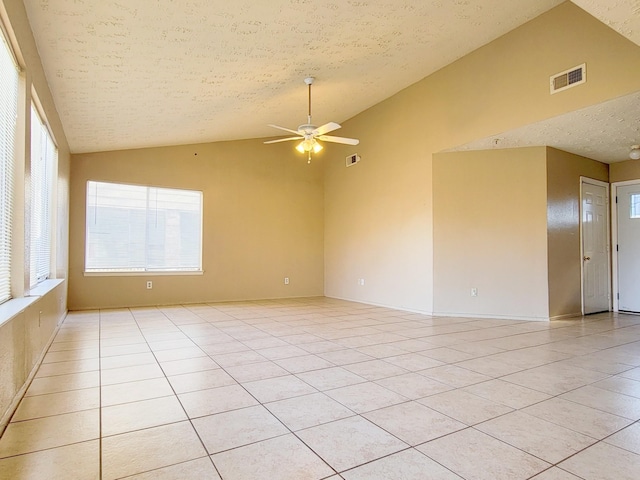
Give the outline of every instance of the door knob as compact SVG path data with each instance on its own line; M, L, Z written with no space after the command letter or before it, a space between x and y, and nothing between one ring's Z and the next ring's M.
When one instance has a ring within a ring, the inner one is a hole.
M588 256L584 256L584 261L588 261L592 259Z

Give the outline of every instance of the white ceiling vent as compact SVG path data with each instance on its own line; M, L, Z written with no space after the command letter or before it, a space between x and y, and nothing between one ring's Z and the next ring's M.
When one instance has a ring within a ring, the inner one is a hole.
M554 75L550 77L550 93L554 94L572 87L582 84L586 82L586 63Z

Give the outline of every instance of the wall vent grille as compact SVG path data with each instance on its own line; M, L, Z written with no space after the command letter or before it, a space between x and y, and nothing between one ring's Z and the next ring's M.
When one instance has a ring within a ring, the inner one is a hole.
M350 166L354 165L360 161L361 157L357 154L353 154L346 157L346 167L350 167Z
M550 77L550 93L554 94L572 87L582 84L586 82L586 63L554 75Z

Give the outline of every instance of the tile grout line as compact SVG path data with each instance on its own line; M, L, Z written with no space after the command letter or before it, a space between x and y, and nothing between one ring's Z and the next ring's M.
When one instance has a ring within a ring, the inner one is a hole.
M213 461L212 456L216 454L234 450L265 441L283 436L292 434L311 451L315 455L329 468L335 472L327 477L321 477L324 478L328 478L336 474L338 474L337 470L327 463L325 459L323 458L308 445L301 439L297 436L295 432L290 429L282 420L275 415L266 407L264 403L257 398L249 391L245 387L242 382L237 381L225 368L218 364L219 367L236 382L238 386L239 386L257 402L263 408L281 424L288 432L281 435L279 435L265 439L249 443L245 445L242 445L218 452L214 454L210 454L209 456L216 469L220 475L217 467ZM193 340L189 335L184 332L181 333L185 334L192 342ZM216 364L215 359L211 358L211 356L207 354L208 357L212 359ZM239 409L229 410L232 411L241 410L243 408ZM252 351L255 351L251 347L247 347ZM264 359L271 362L273 360ZM178 326L181 332L183 330ZM242 320L239 320L245 323L247 323ZM197 434L197 432L194 425L194 431L195 429ZM305 380L299 379L303 382ZM243 407L246 408L252 408L250 407ZM208 321L207 324L211 324ZM208 451L205 446L205 450ZM218 412L221 413L226 413L224 412ZM244 344L241 340L240 342ZM312 385L311 387L315 389ZM179 396L178 399L180 402ZM222 475L219 476L222 478ZM248 383L250 382L243 382ZM203 317L198 317L201 318ZM300 395L303 396L305 395ZM198 417L201 418L203 417Z
M169 380L167 375L156 355L155 351L151 347L148 340L137 319L130 307L128 310L142 336L145 340L146 344L157 363L172 391L175 398L179 404L193 430L201 444L207 457L218 475L222 480L222 476L212 459L201 436L193 423L179 397L174 387ZM161 309L156 307L160 314L162 315L183 333L179 326L174 323ZM197 459L193 459L175 464L159 467L156 470L192 461ZM146 472L138 472L132 475L134 475ZM173 423L180 423L178 422L170 422Z
M102 332L102 310L98 310L98 335L99 381L99 452L99 478L103 480L103 443L102 414L103 410L102 399Z
M249 327L254 328L267 335L274 338L279 338L278 334L271 333L266 329L260 328L260 325L258 323L254 324L248 322L240 318L236 318L236 320ZM200 345L193 341L192 337L186 333L182 330L181 325L177 324L168 316L167 316L165 312L161 312L173 325L175 327L184 335L188 338L200 349L201 349ZM592 385L596 383L601 380L597 380L588 384L586 384L580 387L576 387L566 392L559 393L549 398L555 398L559 397L564 394L584 387L588 385ZM265 404L257 400L251 393L252 392L247 391L243 384L239 382L232 376L239 386L244 387L242 388L258 402L258 404L268 409ZM604 348L600 348L596 351L603 351L607 349L611 349L625 345L634 343L634 340L623 344L614 345ZM507 352L512 351L530 348L533 348L545 345L548 345L555 342L548 342L548 343L531 346L520 347L519 349L507 350ZM137 320L133 314L133 312L130 312L140 331L145 339L147 346L149 346L149 342L144 334L140 328ZM154 351L150 349L152 354L154 355L154 358L160 367L163 372L164 378L168 380L167 376L162 367L156 356ZM595 332L590 334L584 335L580 337L575 338L580 338L592 336L599 336L603 334L603 332ZM102 414L100 420L100 452L102 448ZM564 360L556 360L556 361L545 364L527 369L521 371L525 371L537 368L542 366L560 362ZM194 312L193 313L200 318L209 325L215 326L214 324L206 320L205 318L201 317ZM608 376L605 378L611 378L618 375L614 374L611 374L603 372L599 372ZM283 424L286 429L302 441L299 437L297 437L296 433ZM175 391L171 385L174 396L175 396L181 404L180 399ZM569 359L579 357L583 355L579 355L571 354L570 355ZM101 390L100 393L100 410L102 410L102 401ZM236 339L232 334L232 337L234 340L244 344L244 341ZM382 358L376 357L371 360L377 360L384 361L384 357ZM270 363L275 363L275 361L265 357L265 361L272 362ZM289 371L288 373L294 377L299 378L296 374ZM344 350L358 350L355 348L345 347ZM485 381L487 382L491 380L500 379L501 377L493 377L489 380ZM102 330L101 327L102 325L100 317L100 328L99 339L101 338L100 334ZM443 362L448 365L452 365L457 362ZM591 369L587 369L576 365L576 368L578 368L591 371ZM599 440L595 439L596 443L604 442L605 439ZM225 368L218 365L221 369L223 371L228 374ZM102 358L100 355L100 372L102 372L101 364ZM368 381L372 383L376 383L365 378L363 378L363 381ZM250 351L256 352L256 350L250 347L248 347ZM624 429L630 426L629 424L628 426L622 427L618 432ZM455 387L454 390L461 389L465 387ZM281 423L283 422L274 415L275 418ZM569 458L574 455L575 455L581 452L577 452L572 455L566 458ZM535 332L523 332L523 334L532 333L537 333ZM475 425L471 426L466 427L475 429ZM309 329L309 325L307 325L307 330L301 330L307 332ZM519 411L523 409L519 408L518 409L514 409L514 411ZM344 365L337 365L341 368L344 368ZM325 395L327 394L323 391L318 391ZM277 323L283 323L283 325L287 325L283 322L279 322L276 320ZM389 343L394 343L392 342L382 342L382 344ZM634 397L620 393L623 395L633 398ZM414 400L408 399L407 402L415 401ZM580 451L582 451L596 444L594 444ZM209 358L212 358L211 355L205 355ZM100 379L100 387L102 386L101 377ZM614 435L616 432L610 434L607 438L612 435ZM316 322L315 326L322 325L317 323ZM564 459L557 463L560 463L567 459ZM290 343L286 342L294 346L299 346ZM418 352L406 352L409 353L420 353ZM594 409L601 411L598 407ZM635 367L630 366L629 370ZM507 380L502 380L510 383L512 383ZM609 391L603 388L602 391ZM476 425L478 425L485 422L480 422ZM102 462L99 467L102 468ZM317 338L322 339L322 336ZM511 445L507 442L504 442L509 445ZM387 387L382 386L383 389ZM409 446L408 449L413 447ZM102 454L100 461L101 462L102 458ZM409 336L407 339L411 339ZM478 356L473 358L479 358ZM483 381L478 383L484 383ZM182 406L182 407L184 411L184 406ZM186 418L189 418L188 414ZM365 420L369 420L366 417ZM200 440L202 444L202 439L200 439ZM508 375L503 375L503 377L506 376ZM519 385L517 384L512 384L513 385ZM504 338L503 336L499 338ZM557 341L562 341L561 339ZM440 346L436 348L441 348ZM459 368L464 368L463 366ZM301 378L300 380L304 382ZM340 388L339 386L335 388ZM589 408L594 408L590 407L586 406ZM384 406L380 408L385 408ZM604 413L609 413L608 411ZM239 448L238 446L234 448ZM383 456L379 458L384 458ZM369 461L365 463L370 463ZM362 416L357 414L355 415ZM494 418L501 417L499 416ZM492 436L489 433L488 435ZM498 439L496 440L503 441ZM516 446L515 448L519 449ZM203 353L207 353L203 351ZM219 331L223 332L222 330ZM196 432L197 435L197 429ZM309 448L307 444L308 449ZM297 327L292 327L295 328ZM355 327L358 328L360 327ZM347 338L349 337L344 337ZM489 356L491 355L486 355ZM472 371L474 370L469 370ZM524 387L527 388L529 387ZM612 392L615 393L617 392ZM570 401L572 400L567 400ZM342 402L337 402L340 403ZM539 403L541 402L536 402ZM532 404L533 405L536 403ZM185 413L186 415L186 410ZM506 415L508 414L503 414ZM489 421L491 420L486 420ZM276 437L271 437L274 438ZM258 442L253 442L256 443ZM429 442L424 442L427 443ZM206 452L206 447L205 450ZM214 466L215 468L215 463ZM352 467L355 468L357 467ZM195 427L194 428L195 431Z
M365 417L360 413L354 411L349 407L338 400L334 399L326 394L325 392L345 387L338 387L332 388L325 390L318 390L312 385L308 383L303 379L296 374L289 371L289 374L296 378L297 378L318 391L316 393L321 394L335 401L339 404L351 411L354 414L351 416L346 418L358 417L367 422L371 423L395 438L399 441L407 445L407 448L402 449L396 452L393 452L378 458L364 462L353 467L340 471L328 464L326 460L320 455L297 434L297 432L302 431L319 426L328 424L336 422L341 419L328 421L317 425L314 425L301 429L295 431L288 427L283 421L270 411L268 407L262 402L261 402L246 389L242 383L238 382L238 384L262 406L272 415L292 434L301 442L320 459L330 468L337 474L341 476L340 474L353 469L358 468L362 466L404 451L411 450L415 450L415 446L409 444L388 430ZM224 451L231 451L249 445L256 444L270 439L266 439L250 443L249 444L231 448ZM396 405L414 402L417 401L407 398L406 401L393 405ZM370 383L377 384L373 381L368 380L365 378L361 377L363 381L362 383ZM369 413L389 407L382 407L363 413ZM283 400L305 396L307 394L303 394L292 397L289 397ZM432 460L440 465L447 470L453 472L445 466L433 459ZM335 367L329 367L332 368L344 368L344 365L335 365ZM383 386L380 386L383 388L399 395L401 395ZM440 438L449 434L445 434L430 440L429 441L435 440L436 438ZM354 350L353 348L345 347L345 350ZM474 428L468 425L463 429ZM445 416L454 420L453 417L443 414ZM267 359L268 361L276 363L274 362L276 361ZM265 332L272 337L273 335L267 332ZM256 351L250 347L249 347L251 351ZM376 360L382 360L379 358L373 358ZM194 340L185 333L192 341ZM220 367L226 372L222 366ZM426 455L418 451L422 455ZM406 352L409 353L416 353L414 352ZM317 370L324 370L322 368ZM305 372L298 372L301 373L307 373ZM243 323L246 323L242 319ZM260 329L260 330L264 332L264 330ZM427 441L422 443L428 443ZM363 363L361 362L355 362L358 363ZM265 402L268 403L273 403L271 402ZM276 437L270 437L273 438L278 438ZM288 434L283 434L283 436Z

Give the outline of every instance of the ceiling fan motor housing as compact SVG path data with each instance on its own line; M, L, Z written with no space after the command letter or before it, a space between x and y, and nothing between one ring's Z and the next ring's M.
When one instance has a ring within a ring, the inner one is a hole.
M312 135L314 131L317 127L315 125L309 124L303 124L298 127L298 132L302 135Z

